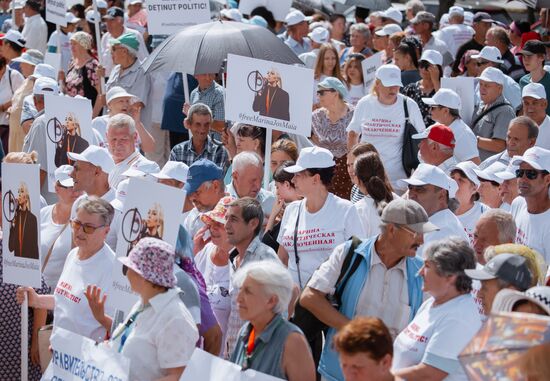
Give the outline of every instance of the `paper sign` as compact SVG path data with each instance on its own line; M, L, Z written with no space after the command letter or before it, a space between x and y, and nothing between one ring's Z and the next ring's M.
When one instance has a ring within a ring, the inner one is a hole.
M82 153L89 145L94 144L95 139L91 123L92 121L92 108L90 99L84 98L76 98L47 94L45 97L45 114L47 138L46 143L47 153L49 188L49 192L55 192L55 184L54 173L55 169L62 165L68 164L73 166L74 162L68 158L67 152Z
M450 89L456 92L459 96L461 100L461 108L459 111L461 119L468 125L471 123L475 105L474 95L475 91L475 78L471 77L459 77L449 78L443 77L441 80L441 87Z
M365 87L369 92L374 82L376 70L383 64L382 59L382 52L379 52L367 58L362 61L363 79Z
M292 0L241 0L239 3L239 9L243 15L250 15L253 10L258 7L263 6L272 12L273 16L276 21L284 21L289 11L292 4Z
M129 372L130 360L109 347L104 343L96 345L95 341L71 332L62 328L56 327L55 332L51 339L52 353L52 358L50 363L41 380L44 381L75 381L90 380L129 381Z
M169 35L177 32L183 28L189 26L211 21L210 8L209 0L148 0L145 5L148 13L148 30L149 34Z
M45 55L44 59L44 63L49 65L53 67L55 71L55 73L58 73L61 69L61 54L59 53L46 52Z
M40 235L40 181L38 164L16 164L2 163L2 186L3 260L3 282L24 286L41 288L41 266L39 249Z
M234 55L229 54L228 59L228 78L227 82L225 111L227 120L239 123L243 123L309 137L311 133L311 124L313 77L313 70L301 67L277 63L269 61Z
M69 8L67 8L64 0L46 0L45 4L46 8L46 21L65 27L67 26L65 15L67 11L65 10Z
M180 381L217 381L221 380L228 381L282 381L282 379L253 370L242 371L240 366L212 355L198 348L195 349L191 358L188 363Z
M131 177L129 184L121 218L121 226L119 227L116 251L117 257L127 256L131 250L142 238L151 237L161 239L175 247L180 224L185 195L183 190L158 183ZM116 260L113 269L113 282L107 302L114 310L122 311L127 314L140 297L133 292L123 270L123 265Z

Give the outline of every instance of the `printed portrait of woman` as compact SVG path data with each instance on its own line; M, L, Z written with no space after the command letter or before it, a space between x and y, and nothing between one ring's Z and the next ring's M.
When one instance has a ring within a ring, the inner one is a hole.
M60 141L57 143L55 155L55 163L56 167L67 164L73 166L73 162L67 156L67 152L81 153L90 145L85 139L81 137L81 131L79 121L74 113L70 113L66 116L63 130L63 134Z
M28 188L25 182L21 182L18 189L18 195L16 201L16 208L13 219L10 225L9 243L8 247L10 252L13 252L15 257L19 257L35 259L39 259L38 240L38 221L36 216L32 214L30 197Z
M267 72L263 86L260 91L256 93L253 104L253 111L258 112L260 115L269 117L288 121L290 120L289 111L289 95L282 87L282 79L279 72L273 68Z
M131 250L142 238L149 237L160 239L163 239L164 225L164 215L162 207L159 203L154 203L150 208L145 219L143 219L141 229L136 239L131 242L130 243L127 251L127 255Z

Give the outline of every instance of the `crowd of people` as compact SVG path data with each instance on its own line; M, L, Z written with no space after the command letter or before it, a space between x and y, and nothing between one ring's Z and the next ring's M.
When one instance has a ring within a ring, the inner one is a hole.
M3 163L40 164L40 230L41 288L17 287L0 281L0 380L15 380L20 378L20 305L26 297L29 305L29 380L38 380L50 361L49 340L61 328L105 344L130 360L129 380L179 380L197 347L241 366L291 381L467 380L458 356L493 313L512 312L550 316L550 120L549 11L543 8L535 25L519 20L505 26L483 11L473 14L453 5L439 20L417 0L407 1L405 14L395 8L372 12L358 5L353 22L341 14L305 13L294 8L280 21L263 5L244 16L232 0L215 17L269 29L314 72L311 136L300 136L227 121L222 73L187 75L190 99L185 99L181 73L146 73L140 65L167 36L147 33L147 13L141 0L97 0L97 13L89 0L66 11L67 26L56 30L43 20L44 2L28 0L0 13L0 134ZM116 258L115 251L129 182L133 177L185 190L177 243L164 243L158 209L150 209L144 232L132 244L127 255ZM91 100L93 141L84 141L74 114L66 117L67 135L60 141L55 166L48 162L44 97L52 94ZM111 302L112 270L118 260L139 300L119 326ZM550 347L542 344L521 357L520 373L530 380L548 380ZM461 95L441 84L446 77L474 77L472 115L464 115ZM369 88L364 84L362 61L379 52L383 59ZM44 62L46 51L62 54L59 72ZM269 185L264 185L264 167L270 168ZM47 188L51 177L55 193ZM103 37L96 40L96 25Z

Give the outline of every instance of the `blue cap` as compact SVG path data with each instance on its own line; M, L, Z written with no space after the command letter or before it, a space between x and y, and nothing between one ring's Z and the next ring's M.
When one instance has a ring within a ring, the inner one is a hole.
M219 180L223 178L223 169L221 168L211 161L206 159L200 159L193 163L189 168L187 176L187 180L185 184L184 189L188 195L197 191L197 190L204 182L214 180Z
M267 22L263 17L256 15L257 16L253 16L249 21L249 23L255 25L260 26L266 28L268 27L268 23Z
M318 84L318 88L321 89L332 89L337 91L341 94L342 98L346 97L348 93L348 91L345 85L338 79L334 77L327 77L322 81Z

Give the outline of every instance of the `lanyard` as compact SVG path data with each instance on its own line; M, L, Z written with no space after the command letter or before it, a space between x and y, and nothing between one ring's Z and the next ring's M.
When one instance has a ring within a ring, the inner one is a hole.
M118 351L120 354L127 339L134 327L134 324L136 320L138 315L145 310L148 306L148 305L138 309L128 319L124 325L122 331L113 336L112 341L116 340L120 335L120 345Z
M254 326L250 331L244 356L242 363L242 370L244 371L250 368L252 364L253 359L260 353L261 353L266 344L263 340L257 346L255 342L256 338ZM279 316L276 316L277 321L272 329L274 331L283 323L283 319Z

